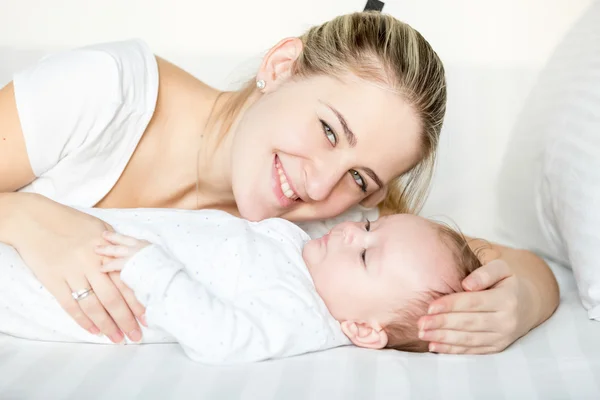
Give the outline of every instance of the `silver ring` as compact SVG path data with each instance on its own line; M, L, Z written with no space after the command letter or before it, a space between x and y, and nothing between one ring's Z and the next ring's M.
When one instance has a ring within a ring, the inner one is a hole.
M83 289L76 292L72 292L72 297L75 299L73 300L79 301L87 297L94 292L92 288L87 288L89 289Z

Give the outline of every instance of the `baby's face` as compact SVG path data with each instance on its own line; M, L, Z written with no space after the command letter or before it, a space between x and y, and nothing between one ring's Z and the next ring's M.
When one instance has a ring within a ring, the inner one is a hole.
M382 218L369 224L349 222L337 225L326 235L319 239L312 240L305 245L303 255L316 287L332 315L339 321L353 321L386 323L403 302L413 299L420 292L426 292L434 290L441 292L447 290L446 282L457 280L451 274L457 274L452 253L441 239L437 227L431 222L423 218L406 214L400 214Z

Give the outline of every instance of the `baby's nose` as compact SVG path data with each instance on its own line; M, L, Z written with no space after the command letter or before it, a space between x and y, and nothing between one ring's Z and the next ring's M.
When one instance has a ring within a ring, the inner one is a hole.
M343 238L344 236L344 241L347 245L351 245L353 244L358 240L359 240L362 233L362 230L354 224L349 224L342 230Z

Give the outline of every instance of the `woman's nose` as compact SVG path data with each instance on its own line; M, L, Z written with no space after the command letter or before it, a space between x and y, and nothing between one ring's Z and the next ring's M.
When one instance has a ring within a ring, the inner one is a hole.
M306 193L309 198L314 201L322 201L328 198L334 189L338 184L346 171L346 170L340 167L328 167L324 162L320 165L316 165L308 168L307 172Z

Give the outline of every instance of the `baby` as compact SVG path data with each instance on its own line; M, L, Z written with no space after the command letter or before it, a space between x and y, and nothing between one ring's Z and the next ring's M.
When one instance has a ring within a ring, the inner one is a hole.
M118 233L107 233L105 237L112 244L97 249L98 253L111 257L102 270L121 271L121 279L133 289L140 302L146 306L146 318L150 328L144 331L144 342L178 341L193 360L211 364L238 363L285 357L351 344L372 349L391 348L409 351L427 351L427 343L418 339L417 319L426 313L429 302L440 296L462 290L460 281L481 264L462 236L450 229L416 216L401 214L381 218L374 222L348 222L337 225L323 238L312 240L297 225L282 219L270 219L259 222L250 222L220 211L148 210L111 210L93 209L84 211L110 223ZM24 290L19 279L14 279L15 262L9 271L0 253L0 266L13 283L10 288L0 288L0 331L31 339L104 342L78 327L63 311L59 317L52 296L32 300L32 292L46 292L38 283L27 283L29 296L11 300L11 288L13 297ZM17 266L23 278L26 266Z

